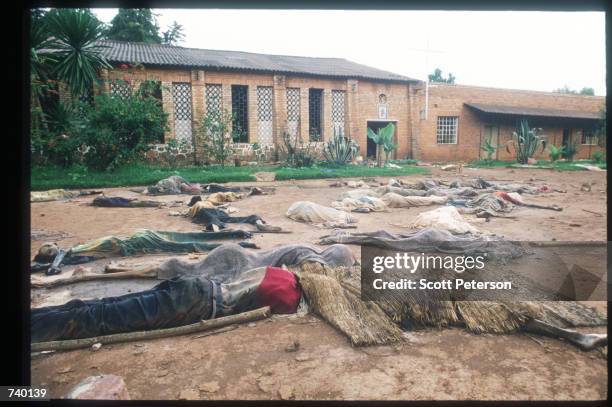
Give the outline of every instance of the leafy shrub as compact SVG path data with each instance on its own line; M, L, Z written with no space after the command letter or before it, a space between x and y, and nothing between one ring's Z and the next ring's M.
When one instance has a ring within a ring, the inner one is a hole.
M550 144L552 145L549 145L549 155L551 162L554 162L558 160L562 157L565 152L565 146L562 146L558 147L554 145Z
M232 135L230 132L230 126L232 122L232 117L227 110L223 110L220 114L210 114L204 117L202 125L202 132L204 140L204 146L207 151L223 168L226 160L233 154L232 147Z
M87 106L83 108L86 121L84 130L82 134L82 141L87 147L84 157L84 161L89 168L101 170L109 170L138 159L148 150L150 143L163 139L164 132L167 128L167 115L155 99L151 97L130 96L121 98L103 94L95 98L95 106Z
M188 151L192 150L191 145L186 139L170 139L166 144L166 150L164 155L166 163L170 168L177 168L181 159L182 158L186 158L185 155Z
M605 153L602 151L595 151L592 155L592 159L597 163L601 163L605 161Z
M578 143L576 142L571 142L564 146L565 149L561 155L564 158L568 161L573 161L574 156L578 153Z
M66 167L73 165L81 158L79 153L82 142L80 135L84 126L84 122L81 111L77 108L77 104L59 102L50 107L48 111L44 116L45 127L37 129L31 133L32 152L34 157L42 164L51 164Z
M481 146L481 150L485 151L487 158L483 161L488 162L492 162L493 158L493 154L497 151L497 147L493 145L491 136L490 138L489 136L485 141L483 146Z
M253 158L259 163L260 163L266 160L266 154L262 147L259 143L255 142L256 143L252 143L252 150Z
M359 145L355 140L344 136L341 130L338 134L334 129L334 135L331 140L325 143L323 150L323 155L326 161L337 164L345 164L353 160L356 156L359 150Z

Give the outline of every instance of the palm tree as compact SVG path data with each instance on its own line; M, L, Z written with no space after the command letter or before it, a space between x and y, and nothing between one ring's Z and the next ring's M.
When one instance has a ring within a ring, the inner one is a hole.
M98 71L102 68L112 68L100 52L103 47L96 42L103 37L103 24L87 9L55 9L45 14L43 27L47 29L48 39L44 46L53 57L51 73L56 79L67 84L68 88L72 95L77 97L89 90L98 77Z
M56 61L54 56L43 51L49 47L51 42L47 33L46 27L40 14L33 15L30 32L30 66L31 126L32 132L39 132L42 128L46 127L40 99L43 95L45 91L49 90L49 66Z

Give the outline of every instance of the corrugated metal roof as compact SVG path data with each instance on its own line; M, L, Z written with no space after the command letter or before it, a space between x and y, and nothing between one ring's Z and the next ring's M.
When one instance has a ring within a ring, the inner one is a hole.
M344 78L368 79L403 82L414 82L418 80L382 70L359 64L341 58L323 58L259 54L245 52L198 49L167 45L103 40L98 42L103 47L101 52L109 62L122 63L133 63L138 62L146 65L169 66L222 70L254 71L287 74L300 74L329 77Z
M465 103L465 105L485 113L500 114L506 115L523 116L550 117L561 118L584 119L600 119L600 112L588 112L568 110L556 109L524 107L520 106L507 106L486 104L474 103Z

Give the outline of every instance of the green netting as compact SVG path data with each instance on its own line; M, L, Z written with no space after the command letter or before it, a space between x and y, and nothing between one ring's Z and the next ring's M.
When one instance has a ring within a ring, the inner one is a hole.
M161 252L186 253L187 252L204 252L209 251L221 244L217 243L207 243L212 237L210 233L202 232L172 232L160 231L142 230L137 232L125 239L121 239L114 236L109 236L101 238L85 244L74 247L71 251L72 255L95 256L128 256L138 254Z

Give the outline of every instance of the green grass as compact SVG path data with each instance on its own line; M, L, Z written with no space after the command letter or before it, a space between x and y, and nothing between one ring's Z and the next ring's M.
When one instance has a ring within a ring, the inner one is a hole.
M172 169L141 165L133 165L120 168L113 172L93 171L81 168L33 167L31 171L31 190L44 190L58 188L64 188L68 189L76 188L117 187L155 184L157 181L172 175L179 175L191 182L202 183L216 182L221 183L235 181L255 181L252 173L260 171L270 170L270 167L192 167L187 167L176 169Z
M477 168L487 168L504 167L508 167L512 165L512 164L516 164L516 161L510 161L492 160L481 159L470 162L467 167Z
M403 166L400 168L385 168L369 167L352 165L338 167L330 166L324 166L305 168L280 168L276 170L276 180L301 179L340 178L349 177L364 177L387 176L398 176L425 173L427 172L426 168L410 166Z
M348 165L344 166L320 166L296 169L283 167L261 166L236 167L232 166L188 167L173 169L142 165L131 165L109 172L88 170L82 167L65 168L55 167L31 167L31 190L45 190L59 188L73 189L84 188L119 187L151 185L162 179L172 175L179 175L191 182L198 183L207 183L214 182L219 183L245 181L255 181L253 174L260 171L269 171L276 172L277 180L381 176L400 176L428 172L425 168L410 166L403 166L399 168L370 168L363 166Z
M563 171L579 171L586 170L585 168L577 166L576 164L582 164L594 166L604 169L607 169L607 163L605 162L598 163L592 160L578 160L569 162L567 161L555 161L553 164L549 161L540 160L537 164L539 166L551 167L556 170Z
M521 168L552 169L560 171L582 171L587 169L578 166L575 164L584 164L596 166L603 169L607 169L607 162L596 163L594 160L578 160L570 162L566 161L555 161L554 163L546 160L539 160L534 166L522 167L515 161L507 161L493 160L489 161L485 160L477 160L468 164L469 167L478 168L493 168L500 167Z

